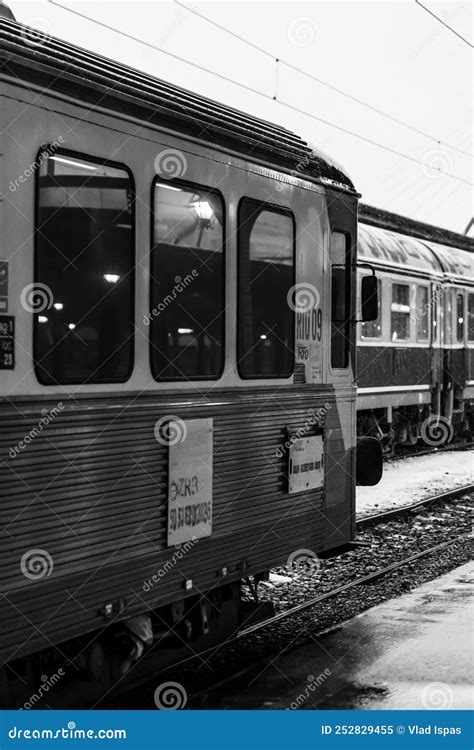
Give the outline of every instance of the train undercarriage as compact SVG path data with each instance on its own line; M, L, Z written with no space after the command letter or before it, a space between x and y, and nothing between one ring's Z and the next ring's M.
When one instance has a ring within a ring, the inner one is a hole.
M452 443L472 442L474 430L474 400L463 398L462 390L448 389L443 400L434 397L431 404L413 405L396 407L390 406L357 411L357 435L362 436L374 436L381 442L385 456L390 457L400 450L410 447L415 448L440 448Z

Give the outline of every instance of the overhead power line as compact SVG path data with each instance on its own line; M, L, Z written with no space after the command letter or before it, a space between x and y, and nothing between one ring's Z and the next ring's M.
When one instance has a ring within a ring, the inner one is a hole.
M64 6L54 0L48 0L49 3L59 7L66 11L91 22L101 27L118 34L123 37L138 43L197 69L241 88L251 93L256 94L270 101L275 101L273 96L228 77L204 66L184 58L176 54L158 47L135 36L89 16L69 7ZM374 146L426 168L426 164L418 159L353 131L281 100L277 100L280 105L297 113L302 114L313 120L326 125ZM440 168L434 166L429 169L440 172L452 179L470 185L469 181L457 175L446 172Z
M471 158L471 154L416 127L398 118L330 83L287 61L283 60L264 48L248 40L230 29L207 16L194 8L188 6L179 0L174 0L175 4L179 6L225 33L231 36L281 65L323 86L372 111L426 138L434 141L439 144L458 152Z
M450 26L432 11L424 5L418 0L415 0L416 4L420 6L424 10L432 16L441 24L465 43L472 49L474 45L471 43L454 29Z

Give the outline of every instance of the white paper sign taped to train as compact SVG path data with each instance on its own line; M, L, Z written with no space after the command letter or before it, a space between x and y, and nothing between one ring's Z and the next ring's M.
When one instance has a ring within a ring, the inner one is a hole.
M167 541L169 546L212 535L212 482L213 442L213 419L203 419L187 420L183 423L184 427L180 432L180 441L169 445L168 515L168 528Z
M289 485L289 494L322 487L324 482L323 449L323 440L322 436L318 435L295 440L290 447L289 452L289 465L288 469Z

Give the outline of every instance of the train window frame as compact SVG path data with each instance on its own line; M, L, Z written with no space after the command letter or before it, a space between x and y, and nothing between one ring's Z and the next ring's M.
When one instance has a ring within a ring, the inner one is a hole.
M427 342L429 341L431 325L430 310L430 291L428 285L422 284L416 284L415 309L415 336L417 342ZM423 321L424 316L419 314L419 297L422 290L425 294L424 308L426 315L426 334L420 333L420 325Z
M242 338L242 332L244 316L242 312L242 292L243 286L241 270L242 257L241 253L242 243L242 228L241 217L243 208L246 202L260 207L259 213L256 220L260 214L266 211L289 217L292 223L292 283L290 289L294 288L296 281L296 234L297 230L295 214L290 208L245 195L240 198L237 209L237 322L236 355L237 371L241 380L287 380L294 375L296 360L296 318L295 311L288 305L292 320L291 330L292 340L292 351L291 364L288 372L280 372L257 374L246 374L242 370L241 362L243 357Z
M352 261L354 253L352 234L345 229L335 226L331 228L329 243L328 253L329 299L329 350L328 355L330 372L336 376L349 371L351 366L352 332ZM345 339L344 353L345 357L345 364L341 366L337 366L333 364L333 353L332 349L334 320L332 315L333 303L333 279L332 270L338 266L343 266L345 271L345 306L348 314L343 322L345 327L344 339ZM332 244L332 237L339 234L345 238L345 264L333 263L331 254Z
M467 339L469 343L474 343L474 292L468 292L467 295Z
M105 384L123 384L129 381L134 371L136 351L135 338L136 292L137 239L136 234L136 184L134 174L131 168L125 163L98 156L63 148L53 148L53 144L43 143L38 150L36 157L35 164L41 166L45 157L62 157L123 171L127 174L129 181L129 188L131 196L131 247L129 272L130 280L129 307L130 317L129 335L130 347L129 364L127 372L122 377L108 378L70 378L49 382L41 377L40 370L36 356L39 330L35 315L32 313L32 353L33 367L37 381L43 386L50 388L75 385L90 386ZM40 171L38 167L35 174L34 191L34 217L33 272L34 286L40 283L38 279L39 269L39 249L40 183Z
M401 343L402 346L413 341L412 310L413 295L412 290L413 284L409 281L392 280L391 287L390 310L390 341L393 346ZM407 316L408 324L408 335L403 338L393 338L394 330L394 324L393 313L398 311L393 311L393 305L398 303L394 303L394 290L395 286L408 288L409 310L401 312Z
M226 314L227 304L227 206L223 192L214 187L210 187L201 183L176 178L167 179L157 174L152 181L150 195L150 232L149 283L148 306L149 315L151 316L153 311L153 275L152 277L154 238L155 201L155 188L157 184L163 184L190 191L204 191L208 194L216 195L220 199L222 207L222 273L221 284L223 311L224 317L222 327L221 352L221 361L219 371L214 375L194 375L190 377L161 377L156 374L153 361L152 319L150 318L148 341L149 364L153 379L160 383L174 383L178 384L208 381L214 382L222 378L225 368L227 348L227 318Z
M456 343L463 343L465 335L465 322L466 320L464 300L465 299L463 290L455 291L456 299L455 311L456 321ZM459 302L461 302L461 318L460 315L459 306Z

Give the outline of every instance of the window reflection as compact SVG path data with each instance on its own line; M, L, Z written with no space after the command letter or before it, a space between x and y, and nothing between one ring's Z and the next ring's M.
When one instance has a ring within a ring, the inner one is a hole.
M338 231L333 231L331 235L330 248L331 276L331 367L340 369L347 368L349 361L350 327L350 253L348 245L348 235Z
M392 288L391 321L392 341L405 340L410 338L410 314L411 310L410 301L410 285L400 284L393 283Z
M292 217L285 212L267 208L265 204L247 199L241 202L239 214L239 313L238 365L241 377L287 377L292 373L294 360L294 315L287 301L288 294L294 283L294 225Z
M154 375L157 379L176 380L219 377L223 364L225 311L224 299L223 218L222 200L217 193L205 189L178 186L157 182L154 188L154 202L153 225L154 242L151 265L151 362Z
M457 343L462 342L464 338L464 297L462 294L458 294L456 300L456 325Z
M47 300L35 317L35 335L34 354L38 378L46 384L118 381L127 379L132 363L133 241L133 197L131 180L126 170L84 160L79 157L58 154L40 158L36 263L36 288L41 289Z
M468 297L468 341L474 341L474 294L469 294Z
M416 293L416 320L417 340L423 340L428 339L429 323L428 287L418 285Z

